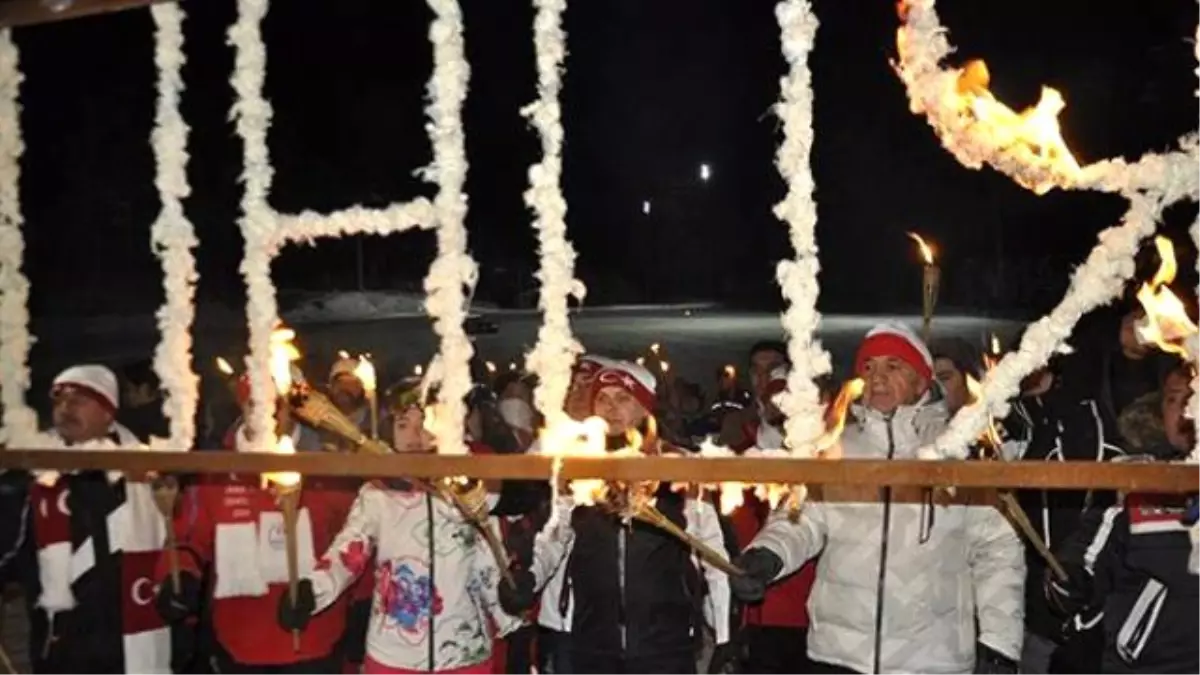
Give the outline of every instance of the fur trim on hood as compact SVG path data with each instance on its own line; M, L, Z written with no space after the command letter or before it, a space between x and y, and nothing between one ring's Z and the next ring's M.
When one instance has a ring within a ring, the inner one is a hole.
M1125 442L1127 454L1146 454L1161 455L1169 445L1161 412L1161 392L1151 392L1136 399L1122 410L1118 419L1118 430Z

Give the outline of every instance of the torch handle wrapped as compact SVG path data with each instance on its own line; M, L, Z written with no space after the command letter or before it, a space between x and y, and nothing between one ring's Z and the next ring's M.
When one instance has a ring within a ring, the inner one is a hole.
M928 264L923 267L922 291L923 307L923 338L928 341L931 335L931 326L938 298L940 281L940 268L935 265Z
M279 503L283 514L289 599L293 607L298 603L298 585L299 581L298 564L298 557L297 524L299 493L299 489L290 489L279 494ZM292 631L294 651L298 653L300 649L300 632L297 628Z
M656 508L646 503L641 503L636 506L632 514L633 518L662 529L678 539L696 552L704 562L721 571L731 576L744 576L745 572L702 541L677 525L663 514Z
M429 483L428 486L431 491L456 508L468 523L472 524L485 540L504 580L514 587L516 586L511 570L507 552L499 538L488 522L488 515L486 511L471 507L459 493L451 487L436 483Z

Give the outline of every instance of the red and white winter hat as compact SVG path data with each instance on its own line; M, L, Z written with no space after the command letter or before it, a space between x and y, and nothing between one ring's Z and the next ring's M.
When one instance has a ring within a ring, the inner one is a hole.
M789 373L789 368L785 365L778 365L769 374L769 379L765 387L763 394L764 398L768 400L775 395L785 390L787 386L787 381Z
M119 406L119 390L115 374L108 367L92 364L72 366L63 371L54 379L51 390L52 397L72 388L95 399L111 413L115 413Z
M602 389L610 387L618 387L632 395L642 406L647 412L653 412L656 406L657 397L656 392L657 381L653 374L643 366L627 361L612 361L598 372L593 383L592 393L593 401Z
M877 325L866 334L856 354L854 371L858 375L862 375L867 361L873 357L888 356L902 360L913 368L925 381L933 378L933 359L925 343L912 330L901 324L893 322L886 322Z
M580 356L574 367L573 375L585 384L590 384L598 373L605 368L618 366L619 362L617 360L597 355L589 355Z
M331 369L329 377L329 382L331 385L341 377L349 375L358 378L357 369L360 363L359 360L349 357L339 357L334 363Z

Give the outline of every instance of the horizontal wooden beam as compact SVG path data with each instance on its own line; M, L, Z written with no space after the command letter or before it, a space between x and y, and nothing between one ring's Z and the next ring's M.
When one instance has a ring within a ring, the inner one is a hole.
M0 0L0 28L5 28L54 22L94 15L135 9L170 0Z
M937 486L1068 489L1109 489L1172 493L1196 491L1200 485L1200 473L1195 465L1158 463L1023 462L885 460L804 460L749 458L650 457L566 458L562 472L563 478L595 478L624 481L655 480L696 483L717 482L839 484L871 486ZM481 479L546 479L551 475L552 459L545 456L455 456L408 454L385 455L316 453L285 455L266 453L37 450L0 450L0 469L53 470L91 469L125 471L135 475L153 471L168 473L257 474L290 470L313 476L404 477L468 476Z

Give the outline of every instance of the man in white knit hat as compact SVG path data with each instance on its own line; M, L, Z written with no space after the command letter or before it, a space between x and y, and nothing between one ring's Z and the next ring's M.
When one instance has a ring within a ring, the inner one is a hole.
M171 646L169 630L154 609L154 567L166 532L148 483L132 481L120 472L74 471L66 473L36 472L18 541L0 544L7 553L0 564L31 565L27 573L17 573L28 581L26 592L31 601L30 634L34 672L170 672ZM135 436L114 420L120 401L116 376L107 367L89 364L67 368L55 378L51 389L53 428L49 434L64 446L100 451L138 443ZM33 556L15 556L26 540L32 541Z
M761 600L768 584L782 580L819 554L809 609L808 653L816 672L881 673L1015 673L1022 646L1025 563L1020 540L995 508L985 505L933 503L931 490L893 488L865 489L854 486L825 486L820 498L805 505L797 520L775 516L749 545L738 561L747 574L730 581L735 595L747 603ZM874 327L862 341L855 360L855 373L866 381L862 404L856 406L840 442L847 459L913 459L921 446L932 442L946 426L946 409L931 386L933 360L923 342L904 325L887 323Z
M78 365L65 370L54 379L51 391L53 410L54 433L69 445L108 438L117 444L137 442L133 434L116 422L116 413L119 407L119 390L117 380L113 372L106 367L98 365Z

